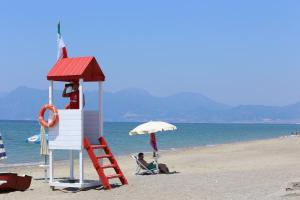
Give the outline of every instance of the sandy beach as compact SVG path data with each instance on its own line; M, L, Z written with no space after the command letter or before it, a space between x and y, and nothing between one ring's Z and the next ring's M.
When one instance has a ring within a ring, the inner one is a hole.
M211 200L218 199L222 200L227 199L239 200L246 199L252 200L257 199L300 199L300 190L285 191L285 189L289 183L300 181L300 137L293 136L273 139L220 145L207 147L201 147L161 152L161 162L167 163L171 170L175 170L181 173L169 175L158 175L140 176L134 175L135 167L135 163L130 156L122 156L118 157L119 163L129 182L128 186L115 187L111 190L103 190L101 187L80 191L69 189L59 189L52 191L47 183L39 179L43 177L43 171L40 167L32 166L11 168L2 170L32 175L34 178L30 189L24 192L13 192L0 194L0 200L13 199L29 199L33 200L42 199L116 199L124 200L153 199L167 199L180 200L195 199L193 200L204 199ZM55 175L58 177L64 177L68 175L68 166L65 162L61 162L56 165ZM88 160L85 160L85 176L91 179L97 179L96 173ZM146 154L146 160L150 160L150 154Z

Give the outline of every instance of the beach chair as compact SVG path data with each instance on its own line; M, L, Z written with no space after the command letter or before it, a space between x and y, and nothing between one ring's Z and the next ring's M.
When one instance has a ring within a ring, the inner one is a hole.
M138 156L134 154L131 155L131 156L135 161L137 165L135 173L135 175L153 175L158 173L158 171L156 169L152 170L147 169L147 167L142 164L138 159Z

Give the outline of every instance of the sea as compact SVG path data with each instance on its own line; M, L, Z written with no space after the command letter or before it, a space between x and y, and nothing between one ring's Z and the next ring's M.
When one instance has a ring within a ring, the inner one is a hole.
M177 127L176 131L162 132L156 133L158 149L162 151L203 146L208 146L222 144L273 138L284 136L288 136L295 132L299 132L300 128L300 124L234 124L202 123L174 123ZM0 166L5 166L28 165L35 164L43 162L43 157L39 156L40 148L39 144L29 144L25 142L27 138L35 134L39 134L40 126L37 121L0 121L0 129L7 155L7 159L0 160ZM128 155L132 153L143 152L150 152L151 148L149 144L149 135L141 135L129 136L129 131L141 123L135 122L106 122L104 125L104 135L113 153L117 155ZM58 151L55 155L55 160L66 160L68 157L68 151Z

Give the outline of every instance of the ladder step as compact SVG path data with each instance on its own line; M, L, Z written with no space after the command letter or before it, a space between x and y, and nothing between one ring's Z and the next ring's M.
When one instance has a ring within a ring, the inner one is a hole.
M108 174L107 179L119 178L122 177L122 174L115 174L113 175L109 175Z
M129 184L128 183L119 166L114 156L111 152L109 147L107 143L103 137L98 138L99 144L95 144L91 145L88 138L86 136L83 141L84 147L86 149L96 171L99 176L99 179L102 183L104 188L107 189L111 189L111 186L109 182L109 179L118 178L122 184L123 185ZM107 168L112 168L115 172L115 174L113 174L106 176L105 171L103 170ZM95 155L95 153L94 149L103 149L105 153L106 154L102 153L100 156ZM102 158L107 158L109 159L105 161L109 161L110 163L106 162L102 166L99 159L104 159Z
M89 146L93 149L98 149L105 148L107 146L105 145L91 145Z
M111 158L113 156L110 154L106 154L108 155L103 155L97 156L97 159L107 158Z
M117 166L114 164L109 164L107 165L100 166L104 169L109 168L113 168Z

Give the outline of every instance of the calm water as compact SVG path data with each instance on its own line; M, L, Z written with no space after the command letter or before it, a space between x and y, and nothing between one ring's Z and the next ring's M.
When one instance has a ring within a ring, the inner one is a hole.
M300 130L300 125L290 124L281 125L283 124L201 124L195 123L191 124L181 123L176 124L178 131L158 133L157 136L158 145L159 149L163 149L178 148L219 144L260 139L273 138L286 135L290 135L292 132ZM38 134L40 128L38 123L33 121L0 121L0 130L3 137L8 159L1 161L1 164L10 164L31 163L38 162L42 160L39 154L39 145L25 143L25 139L35 134ZM115 123L105 123L104 128L105 136L113 152L118 155L127 154L142 151L151 151L149 144L149 138L147 135L129 136L128 132L140 123ZM67 152L61 151L56 154L56 159L67 159Z

